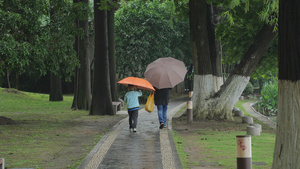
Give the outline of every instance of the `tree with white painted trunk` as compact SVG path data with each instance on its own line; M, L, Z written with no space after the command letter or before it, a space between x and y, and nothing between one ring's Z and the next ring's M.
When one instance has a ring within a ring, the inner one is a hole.
M296 0L280 0L279 3L279 66L278 99L278 110L277 125L276 140L273 158L273 169L292 168L299 168L300 164L300 158L299 154L300 150L300 144L298 143L300 139L300 127L299 123L300 119L300 35L299 31L300 27L300 1Z
M217 63L212 61L209 49L207 26L209 20L207 20L207 7L206 0L190 0L189 6L190 14L190 23L191 41L193 53L194 71L194 91L193 98L194 106L193 111L195 118L202 119L232 119L232 108L237 102L247 84L248 84L250 77L256 66L261 60L263 56L267 51L270 44L276 35L276 33L273 26L263 25L257 35L253 38L253 42L249 47L239 64L235 68L222 86L219 91L215 92L215 82L218 77L216 77L212 70L212 64Z

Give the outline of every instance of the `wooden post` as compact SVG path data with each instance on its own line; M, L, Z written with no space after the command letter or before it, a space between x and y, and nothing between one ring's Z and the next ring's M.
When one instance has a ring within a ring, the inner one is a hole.
M192 123L193 121L193 107L191 98L192 98L193 93L191 90L189 93L189 101L187 101L187 123Z
M252 169L252 156L251 139L251 135L242 135L240 136L236 136L237 146L237 169Z

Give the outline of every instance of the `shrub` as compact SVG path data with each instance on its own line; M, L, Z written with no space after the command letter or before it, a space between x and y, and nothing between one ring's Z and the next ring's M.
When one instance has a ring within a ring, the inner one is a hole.
M252 94L253 94L253 85L249 82L243 92L243 93L247 95Z
M266 83L265 84L262 89L261 91L261 95L262 95L256 105L260 112L266 115L277 115L277 111L278 95L278 83L277 79L274 78L273 80Z

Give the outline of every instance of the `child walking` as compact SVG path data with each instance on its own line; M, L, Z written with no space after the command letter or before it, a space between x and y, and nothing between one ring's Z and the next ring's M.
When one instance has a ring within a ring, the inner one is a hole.
M129 116L129 127L130 131L136 132L138 117L139 104L139 100L138 97L142 96L142 92L140 90L138 91L133 90L136 88L132 85L128 85L128 87L129 91L125 94L124 100L127 104L127 108Z

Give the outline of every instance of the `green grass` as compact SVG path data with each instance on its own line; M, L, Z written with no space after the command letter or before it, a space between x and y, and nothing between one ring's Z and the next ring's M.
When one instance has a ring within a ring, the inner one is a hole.
M198 164L193 164L193 162L188 159L190 153L187 149L187 144L192 141L186 139L192 139L193 144L200 147L203 155L201 160L208 162L219 162L221 167L227 169L236 168L236 135L244 135L246 134L244 129L236 130L220 130L202 129L200 128L196 131L192 132L190 137L184 136L184 138L174 131L173 134L176 145L183 165L185 169L190 168L190 165L200 165ZM263 133L259 136L251 136L252 146L252 162L265 162L266 165L259 166L253 165L253 168L262 169L267 169L271 168L272 164L274 147L275 143L275 136L274 131L267 126L263 124ZM242 105L248 101L240 101L235 105L241 110L245 112L245 116L249 116ZM255 119L254 122L257 123L261 123ZM235 120L239 123L240 118ZM234 129L234 125L230 127ZM245 125L245 130L247 125Z
M83 121L102 118L107 118L104 116L98 117L92 116L88 116L89 111L73 111L71 108L73 97L71 96L64 96L64 101L60 102L49 102L49 95L45 94L30 93L26 92L12 93L3 92L3 88L0 88L0 115L13 120L18 124L10 125L0 125L0 158L5 158L6 167L13 168L22 168L27 167L44 168L40 166L41 162L45 162L50 161L49 158L55 157L61 152L63 148L69 145L70 138L73 138L76 134L76 126ZM87 154L85 154L80 158L74 159L73 164L69 164L67 168L76 168ZM104 133L99 132L96 137L97 141L93 143L97 143ZM92 147L90 144L83 152L88 153Z

